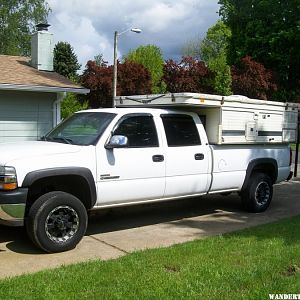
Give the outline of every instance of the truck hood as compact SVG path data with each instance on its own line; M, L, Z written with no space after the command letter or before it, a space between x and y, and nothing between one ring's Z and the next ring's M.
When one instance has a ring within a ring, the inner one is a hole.
M28 141L28 142L0 144L0 165L11 165L14 161L26 159L26 160L35 159L39 157L46 156L50 156L60 154L64 154L73 153L79 151L83 147L81 146L73 145L43 141Z

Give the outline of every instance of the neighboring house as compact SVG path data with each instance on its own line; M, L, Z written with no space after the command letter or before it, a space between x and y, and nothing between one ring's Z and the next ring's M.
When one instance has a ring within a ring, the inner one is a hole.
M47 27L42 27L33 35L32 42L32 59L18 56L12 56L0 55L0 142L13 142L25 140L37 140L60 122L60 102L68 92L83 94L87 94L89 90L75 84L66 78L54 72L53 71L53 39L52 34L48 33Z

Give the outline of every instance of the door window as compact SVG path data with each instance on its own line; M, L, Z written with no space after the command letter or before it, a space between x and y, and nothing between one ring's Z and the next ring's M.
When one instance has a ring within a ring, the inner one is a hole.
M128 139L128 147L157 147L159 146L157 134L155 124L152 116L148 115L141 115L135 116L126 117L126 119L122 121L114 132L114 135L125 135Z
M166 135L167 141L169 147L184 146L190 146L201 145L200 137L195 123L193 119L190 115L178 114L163 114L161 116L163 123Z

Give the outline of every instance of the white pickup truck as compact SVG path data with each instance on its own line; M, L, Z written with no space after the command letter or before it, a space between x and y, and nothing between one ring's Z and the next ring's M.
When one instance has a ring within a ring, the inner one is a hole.
M216 193L239 192L244 206L250 212L260 212L265 211L271 202L274 184L290 178L291 153L287 143L275 143L210 145L205 130L198 113L184 109L160 108L136 107L86 110L77 113L64 121L39 141L5 144L0 145L0 221L8 225L25 225L29 236L36 245L48 252L59 252L74 248L84 236L87 227L89 210L107 208L211 194Z

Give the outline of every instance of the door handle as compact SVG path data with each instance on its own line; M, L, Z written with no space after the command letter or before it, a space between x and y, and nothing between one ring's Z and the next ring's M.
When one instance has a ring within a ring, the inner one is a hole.
M162 155L153 155L152 158L153 162L160 162L164 161L164 156Z
M196 161L197 160L203 160L204 158L204 154L200 153L196 153L194 157Z

